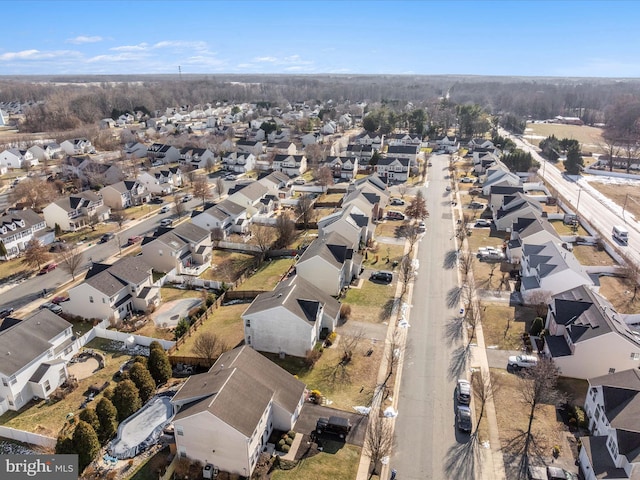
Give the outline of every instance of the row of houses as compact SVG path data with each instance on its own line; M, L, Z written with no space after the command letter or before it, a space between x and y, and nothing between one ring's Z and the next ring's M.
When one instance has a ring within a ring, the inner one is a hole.
M482 172L482 189L488 196L495 227L509 234L505 247L506 258L513 264L519 265L520 291L525 303L548 303L542 354L552 359L562 376L589 380L589 388L585 405L591 436L583 437L579 456L581 472L587 480L603 479L635 479L640 473L640 420L637 415L640 396L640 316L617 312L608 300L598 293L599 285L597 277L587 272L573 254L569 243L550 225L537 196L530 193L532 189L541 188L523 182L500 162L495 152L484 151L474 156L475 172Z

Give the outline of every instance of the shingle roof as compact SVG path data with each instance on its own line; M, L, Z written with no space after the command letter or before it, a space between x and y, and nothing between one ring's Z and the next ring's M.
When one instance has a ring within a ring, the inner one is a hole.
M126 257L119 260L112 265L94 263L87 273L84 282L108 296L112 296L120 291L125 286L129 284L141 284L145 279L149 278L151 267L139 257Z
M175 416L175 421L198 413L209 412L248 437L251 436L271 399L287 412L294 413L304 392L305 385L290 374L248 346L242 346L222 354L208 372L190 377L174 396L172 402L178 405L186 403Z
M42 309L16 324L5 330L0 331L0 370L5 376L10 376L16 373L35 359L47 352L53 346L49 341L73 325L47 309Z

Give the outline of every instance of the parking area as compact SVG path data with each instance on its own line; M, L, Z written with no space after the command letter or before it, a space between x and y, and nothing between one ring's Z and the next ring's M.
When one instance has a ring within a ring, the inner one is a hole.
M318 418L322 417L339 416L347 418L351 421L352 427L351 431L345 440L347 443L363 447L368 418L355 412L352 413L334 409L324 406L309 403L305 403L294 429L296 432L308 435L314 433ZM327 434L327 438L334 440L338 439L335 436Z

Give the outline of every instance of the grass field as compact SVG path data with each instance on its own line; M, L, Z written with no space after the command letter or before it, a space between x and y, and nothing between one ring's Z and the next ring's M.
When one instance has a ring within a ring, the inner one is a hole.
M554 134L558 139L566 138L578 140L580 143L583 151L600 152L598 144L602 142L602 129L596 127L556 124L528 123L524 135L525 138L529 136L541 137L543 138L534 138L530 141L536 145L543 139Z
M356 478L360 457L361 449L353 445L345 444L335 452L322 452L314 456L301 460L299 464L294 468L290 470L282 470L276 469L271 474L271 480L296 480L300 479L311 480L351 480Z
M574 233L573 226L565 224L562 220L550 220L549 223L556 231L560 235L573 235ZM575 234L581 236L585 236L590 235L580 224Z
M349 288L342 302L351 306L351 312L350 319L356 321L378 323L389 320L392 304L394 298L396 283L398 281L398 275L394 275L394 282L388 285L375 283L366 278L362 279L360 288Z
M598 250L596 246L578 245L573 247L573 253L574 255L582 265L592 265L613 266L617 264L611 256L605 250Z
M638 192L638 185L629 183L604 183L596 181L593 181L589 184L605 196L621 207L624 206L626 211L632 214L636 219L640 219L640 195Z
M288 272L291 267L295 262L295 259L291 258L284 258L282 259L276 259L269 261L265 261L258 270L257 272L239 286L237 290L243 291L252 290L260 290L269 291L273 290L285 273Z

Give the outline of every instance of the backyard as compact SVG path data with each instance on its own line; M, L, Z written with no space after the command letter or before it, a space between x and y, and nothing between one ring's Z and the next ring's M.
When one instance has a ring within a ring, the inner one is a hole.
M105 350L111 345L111 341L97 338L87 344L85 348L90 348L101 352L106 358L105 368L98 370L92 375L78 382L78 387L71 392L62 400L49 403L44 400L32 401L19 412L9 411L0 416L0 424L5 426L49 436L56 437L66 422L67 414L72 413L77 413L80 406L84 399L87 388L93 384L102 384L106 381L111 381L114 375L118 370L120 365L131 358L127 353ZM94 399L94 403L102 397L98 396Z
M600 286L599 293L607 299L619 313L632 314L640 314L640 287L635 291L634 282L625 278L606 276L600 277Z
M535 309L521 306L512 306L502 303L495 303L483 302L481 307L483 313L482 326L486 348L497 348L501 350L518 350L523 346L522 333L528 332L536 315Z
M263 263L254 274L241 284L236 290L243 291L257 290L264 291L272 291L278 283L294 264L296 260L292 258L279 258L281 259L268 260Z
M233 283L239 279L241 275L252 267L255 263L255 256L248 254L223 250L214 250L211 267L202 274L200 278Z

